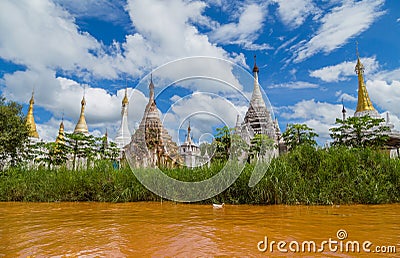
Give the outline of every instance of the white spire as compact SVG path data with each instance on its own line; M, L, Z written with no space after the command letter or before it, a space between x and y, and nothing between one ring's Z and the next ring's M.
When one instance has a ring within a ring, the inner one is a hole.
M125 89L125 95L122 101L121 120L121 124L116 136L115 141L118 147L122 149L125 146L131 141L131 135L128 124L128 111L129 103L127 95L127 89Z
M260 107L264 107L266 106L261 93L260 86L258 80L258 76L259 70L256 64L256 56L254 56L254 65L253 69L254 81L254 86L251 100L250 104L254 107L252 108Z
M191 134L190 120L189 122L187 132L187 138L186 140L187 144L191 145L192 143L191 137L190 132Z

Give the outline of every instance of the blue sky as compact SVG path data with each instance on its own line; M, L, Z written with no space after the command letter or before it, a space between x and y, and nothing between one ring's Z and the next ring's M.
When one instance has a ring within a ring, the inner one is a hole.
M354 72L356 57L356 41L358 41L360 57L366 68L365 75L368 91L376 109L382 114L389 112L391 121L400 129L400 2L380 0L323 0L319 1L307 0L232 1L136 0L90 0L84 1L62 0L2 0L0 4L0 92L6 98L24 104L24 113L33 88L35 92L35 117L41 138L54 141L63 113L67 131L72 131L78 119L84 86L87 100L86 118L91 132L100 136L107 129L112 139L119 126L121 102L126 86L130 96L129 118L132 131L140 121L148 96L147 87L150 74L153 70L156 86L157 102L166 126L173 137L182 140L187 121L191 121L195 140L209 139L216 124L234 125L237 113L243 118L252 89L251 76L239 67L251 72L253 55L257 54L257 64L260 69L260 83L272 106L273 112L284 132L287 123L306 123L320 134L319 143L322 144L329 139L329 129L340 115L342 98L350 116L356 107L357 78ZM213 76L213 80L200 79L182 80L186 76ZM214 57L197 60L196 56ZM221 84L215 77L226 82Z

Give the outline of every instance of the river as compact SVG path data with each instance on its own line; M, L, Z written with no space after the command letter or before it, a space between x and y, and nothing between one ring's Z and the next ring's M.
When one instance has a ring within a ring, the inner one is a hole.
M178 204L169 202L157 203L59 203L6 203L0 203L0 257L25 257L29 256L42 257L165 257L210 257L214 256L239 257L268 257L274 255L284 256L298 254L309 256L325 256L344 257L357 254L367 257L379 251L389 253L389 257L399 255L400 251L400 204L382 205L305 206L269 206L227 205L222 209L214 209L212 205Z

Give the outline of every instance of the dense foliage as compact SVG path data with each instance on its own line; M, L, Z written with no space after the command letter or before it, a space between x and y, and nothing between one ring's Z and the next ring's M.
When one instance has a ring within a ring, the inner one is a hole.
M6 98L0 97L0 171L7 162L14 166L18 161L19 162L25 145L28 141L28 136L29 130L25 123L25 117L22 113L22 106L12 101L6 102Z
M27 144L24 149L24 160L26 161L21 163L27 163L31 165L40 166L45 165L49 168L57 168L66 164L69 159L71 162L71 167L76 169L78 166L78 160L84 159L86 168L93 166L95 160L116 160L119 155L119 149L114 142L108 142L106 136L100 137L96 137L92 135L77 134L73 134L66 133L59 141L53 142L39 142Z
M385 120L382 118L374 118L367 115L362 117L350 117L345 120L336 119L336 124L338 126L330 129L332 139L334 140L333 145L342 145L350 147L370 147L375 148L382 147L389 138L386 133L391 130L384 123Z
M248 164L236 182L225 191L204 203L219 202L238 204L244 203L253 204L350 204L358 203L367 204L395 203L400 201L400 159L390 159L386 153L367 148L360 148L334 147L327 149L316 149L309 145L303 145L294 149L289 153L274 159L269 166L265 165L266 173L260 182L253 188L247 186L255 164ZM75 171L62 168L51 170L42 168L30 170L22 167L16 167L0 172L0 201L105 201L116 202L139 201L160 201L161 198L148 191L137 179L128 166L119 170L113 168L110 162L95 162L93 167L88 169ZM186 169L186 168L166 170L165 173L182 181L198 181L211 177L220 171L224 164L216 162L209 168Z
M313 131L315 130L309 127L305 124L288 124L286 130L282 135L284 141L286 145L289 149L293 149L297 147L305 144L314 146L318 144L316 142L314 137L318 137L318 134Z

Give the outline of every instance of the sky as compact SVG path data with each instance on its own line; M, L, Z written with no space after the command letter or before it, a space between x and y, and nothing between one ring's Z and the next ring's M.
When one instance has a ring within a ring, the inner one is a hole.
M72 132L79 117L81 99L84 94L87 102L85 113L90 133L100 136L107 130L109 137L113 140L120 125L121 103L126 87L130 98L129 121L132 133L139 123L149 96L148 87L151 73L155 84L158 108L165 126L178 143L184 139L187 125L190 121L195 142L211 140L216 128L222 125L234 126L238 114L243 119L253 87L251 71L254 63L254 54L259 68L259 82L265 94L264 98L274 118L278 120L282 132L289 123L305 123L319 134L318 143L322 145L330 140L329 131L337 118L341 118L342 101L349 117L353 115L357 104L356 47L357 41L360 58L365 67L365 79L370 98L378 112L386 117L387 112L396 129L400 128L400 2L380 0L291 0L235 1L220 0L198 1L176 0L88 0L84 1L64 0L1 0L0 5L0 95L23 104L23 113L27 112L29 100L33 90L35 98L34 115L40 137L47 141L55 141L60 123L63 118L66 131Z

